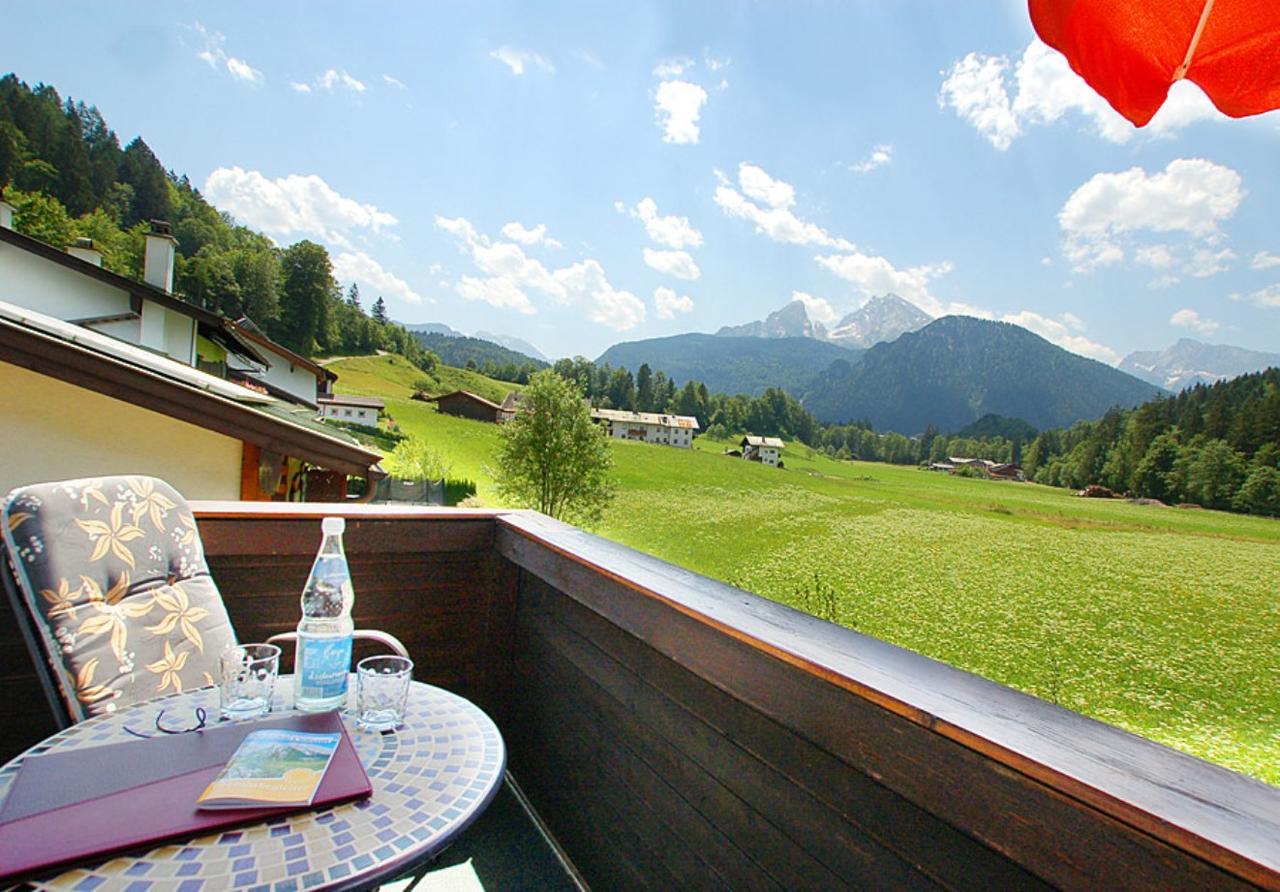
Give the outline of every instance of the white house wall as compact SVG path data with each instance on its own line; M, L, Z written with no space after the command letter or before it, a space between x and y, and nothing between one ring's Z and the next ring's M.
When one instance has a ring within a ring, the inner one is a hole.
M126 314L131 312L128 292L91 278L7 243L0 243L0 300L67 321L96 317Z
M71 478L140 473L163 478L189 499L239 500L243 443L239 440L0 361L0 416L6 420L0 427L0 494L24 484Z
M293 365L288 359L273 352L268 348L259 345L258 349L271 364L266 372L257 376L266 383L297 397L313 405L317 403L317 378L313 373L301 367Z
M624 422L610 419L610 433L613 438L676 446L682 448L691 448L692 438L692 431L686 428L668 427L636 422ZM643 436L633 436L631 431L643 431Z

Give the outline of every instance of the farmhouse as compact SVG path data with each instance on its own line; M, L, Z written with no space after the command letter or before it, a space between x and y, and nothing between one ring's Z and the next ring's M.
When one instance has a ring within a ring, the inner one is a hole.
M501 406L498 419L500 423L504 423L513 420L517 412L520 411L522 398L521 392L515 391L511 391L505 398Z
M266 366L244 362L237 357L228 357L226 372L228 378L250 386L257 385L271 395L287 401L318 408L319 399L332 396L332 384L338 378L335 373L271 340L246 316L232 322L227 322L228 328L244 341L254 346L268 361Z
M436 402L440 413L491 423L496 423L510 419L503 417L504 411L503 407L476 394L466 391L461 390L435 397L428 398L424 401Z
M687 448L691 447L693 438L700 427L695 417L666 414L635 412L605 409L593 409L590 414L594 420L607 426L611 437Z
M774 437L762 437L749 435L744 437L740 443L743 459L751 461L757 461L763 464L776 467L780 464L780 456L785 447L785 443L781 439Z
M343 395L333 395L319 398L320 417L376 427L379 415L385 406L384 401L378 398Z

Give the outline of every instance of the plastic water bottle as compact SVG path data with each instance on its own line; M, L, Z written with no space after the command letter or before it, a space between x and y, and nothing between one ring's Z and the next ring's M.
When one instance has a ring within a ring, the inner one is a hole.
M322 522L323 540L301 597L302 617L297 629L298 634L294 680L296 708L305 711L321 711L345 706L351 660L353 623L351 617L354 595L342 540L346 520L339 517L326 517Z

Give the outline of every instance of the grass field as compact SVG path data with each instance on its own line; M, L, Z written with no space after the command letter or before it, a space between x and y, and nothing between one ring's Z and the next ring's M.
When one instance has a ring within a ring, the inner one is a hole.
M1209 511L1136 506L1120 501L1085 500L1051 487L957 478L896 466L831 460L793 446L782 471L722 456L724 445L700 438L694 451L627 442L614 443L621 494L597 532L643 551L830 619L1280 785L1280 522ZM482 475L498 439L496 426L436 415L433 406L394 396L395 383L349 375L340 367L339 391L382 394L403 428L426 437L454 463L455 473ZM476 475L483 500L495 504L491 479Z

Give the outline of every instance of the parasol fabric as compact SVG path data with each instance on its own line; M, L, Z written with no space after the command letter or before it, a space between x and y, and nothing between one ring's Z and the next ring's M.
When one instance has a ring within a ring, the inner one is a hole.
M1280 0L1028 0L1033 25L1042 40L1065 55L1072 69L1136 127L1146 125L1163 103L1173 83L1184 77L1200 86L1218 109L1233 118L1254 115L1280 107Z

